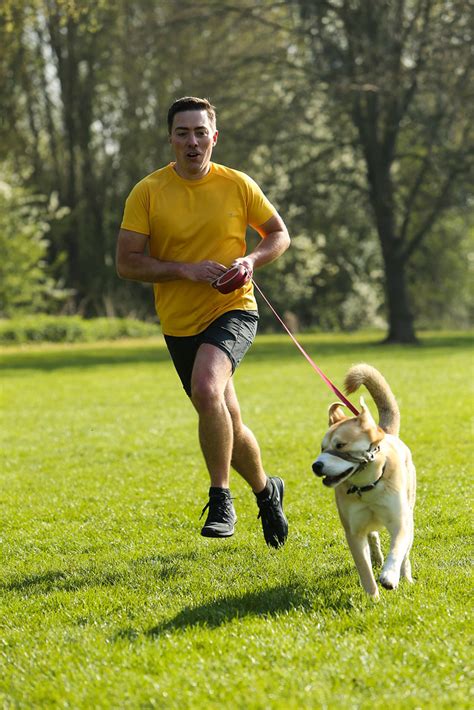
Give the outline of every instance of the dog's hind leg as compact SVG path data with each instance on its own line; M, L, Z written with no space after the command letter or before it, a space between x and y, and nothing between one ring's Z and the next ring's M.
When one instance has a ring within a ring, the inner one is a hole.
M377 584L372 571L369 543L368 538L365 534L361 535L354 535L346 530L346 538L354 560L360 579L362 586L367 594L374 599L378 599L379 595Z
M411 563L408 556L408 552L407 555L404 560L402 564L401 571L401 576L405 578L409 583L413 583L413 580L411 572Z
M409 556L413 542L413 538L414 534L413 529L413 524L412 526L411 537L408 549L407 551L401 567L401 576L405 578L409 583L413 583L413 580L411 572L411 564Z
M383 554L381 550L380 544L380 540L378 532L373 531L368 534L368 539L371 556L372 564L374 566L380 567L383 566L384 560Z

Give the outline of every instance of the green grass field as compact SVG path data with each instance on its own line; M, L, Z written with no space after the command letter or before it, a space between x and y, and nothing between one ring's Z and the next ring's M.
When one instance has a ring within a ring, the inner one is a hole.
M415 585L403 584L395 592L382 591L379 603L365 599L337 517L333 496L310 471L327 423L327 406L335 399L286 336L259 336L235 378L245 420L260 440L267 472L284 477L290 534L286 547L276 551L265 546L252 493L235 474L232 488L239 520L234 538L222 541L201 538L199 515L207 499L208 478L197 447L196 416L179 385L161 340L95 345L3 349L1 516L2 570L0 580L0 706L8 708L472 708L472 624L471 431L473 363L470 337L462 334L425 335L419 348L377 346L377 335L305 336L301 342L338 386L350 364L364 360L383 371L402 406L402 436L413 452L418 474L415 542L412 554Z

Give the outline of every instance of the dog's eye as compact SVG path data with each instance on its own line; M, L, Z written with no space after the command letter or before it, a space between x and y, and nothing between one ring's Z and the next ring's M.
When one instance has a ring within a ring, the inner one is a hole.
M336 449L340 449L344 448L345 444L346 443L337 443L336 445Z

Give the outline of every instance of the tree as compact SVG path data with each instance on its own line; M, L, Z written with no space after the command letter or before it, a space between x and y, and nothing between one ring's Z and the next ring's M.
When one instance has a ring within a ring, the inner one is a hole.
M345 132L348 120L338 121L339 114L351 121L354 147L364 161L369 198L384 264L386 297L389 325L388 342L414 342L416 337L407 281L408 265L440 217L463 199L462 183L471 177L473 146L472 85L468 79L471 61L472 26L469 22L470 14L464 1L412 0L297 0L301 19L300 29L307 52L306 63L314 86L324 89L334 126Z

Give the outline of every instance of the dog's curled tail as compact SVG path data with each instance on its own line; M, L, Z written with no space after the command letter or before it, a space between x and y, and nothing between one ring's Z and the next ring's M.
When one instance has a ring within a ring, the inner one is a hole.
M365 385L372 397L377 407L379 414L379 426L386 432L393 435L398 436L400 427L400 413L398 405L388 383L378 370L368 364L362 363L351 367L346 376L344 385L347 395L355 392L360 386Z

